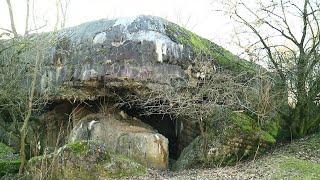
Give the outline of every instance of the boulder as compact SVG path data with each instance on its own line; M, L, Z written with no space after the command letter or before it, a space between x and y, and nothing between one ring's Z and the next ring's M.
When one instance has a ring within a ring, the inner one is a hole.
M97 114L91 114L81 119L73 129L69 138L69 142L75 142L81 140L98 140L104 142L107 148L112 152L124 155L133 159L148 167L159 169L168 169L168 163L169 153L168 146L168 142L167 138L157 132L148 125L135 118L130 117L122 111L114 109L109 109L108 112Z
M110 153L102 142L92 141L78 141L78 142L66 144L57 151L53 153L35 157L29 160L27 167L27 174L29 179L65 179L69 180L76 179L103 179L118 178L124 176L141 175L146 173L146 168L140 164L130 159L123 156Z
M223 112L218 113L211 118L208 122L215 122L213 128L212 124L207 126L208 130L203 134L200 135L191 142L182 152L180 156L174 165L174 170L181 170L191 168L197 166L219 166L232 165L241 160L254 157L260 154L275 144L277 135L279 128L279 121L275 120L265 125L262 130L262 126L257 125L256 121L246 114L238 112L233 112L229 110L223 110ZM220 124L216 122L220 120Z

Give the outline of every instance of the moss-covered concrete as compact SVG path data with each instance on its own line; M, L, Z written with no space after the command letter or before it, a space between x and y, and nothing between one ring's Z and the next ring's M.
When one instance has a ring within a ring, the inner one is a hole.
M166 29L167 35L174 41L183 45L184 47L189 48L194 52L195 57L203 55L209 57L213 58L217 64L226 69L228 69L234 72L246 72L252 74L257 73L258 66L253 63L241 59L222 47L212 42L207 39L201 37L190 31L179 26L175 24L167 24Z
M223 110L224 112L213 116L209 122L216 124L222 123L223 125L208 126L208 130L203 134L196 138L188 147L184 149L176 163L173 169L180 170L199 165L212 166L231 165L243 159L249 158L258 155L276 142L276 126L272 125L273 128L271 132L261 129L257 122L249 116L243 113L235 112L228 110ZM218 117L224 117L222 119ZM218 120L218 123L214 122Z

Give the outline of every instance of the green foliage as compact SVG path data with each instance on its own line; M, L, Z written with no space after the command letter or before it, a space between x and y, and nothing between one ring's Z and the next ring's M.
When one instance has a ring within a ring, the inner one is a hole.
M0 158L4 158L5 157L9 154L11 154L15 152L13 149L14 148L9 147L6 145L2 143L0 143Z
M304 137L306 135L313 133L318 130L320 123L320 115L319 106L314 102L304 102L297 104L294 108L290 108L291 112L287 118L286 125L287 130L289 137L298 138ZM311 100L307 100L305 101L309 101Z
M2 143L0 143L0 176L9 173L17 173L19 169L20 163L19 157L15 154L14 155L15 151L10 147L9 147Z
M262 127L265 131L269 133L272 137L277 138L280 130L281 128L280 124L281 120L282 119L275 118L277 119L274 119L266 124L265 127Z
M254 123L255 121L250 117L242 113L236 113L230 112L228 116L230 116L229 118L233 124L237 127L241 129L242 132L247 133L251 133L253 132L255 127L254 128Z
M78 141L76 142L67 144L66 147L66 148L70 149L73 153L80 155L86 154L89 150L89 146L88 146L87 142L83 141Z

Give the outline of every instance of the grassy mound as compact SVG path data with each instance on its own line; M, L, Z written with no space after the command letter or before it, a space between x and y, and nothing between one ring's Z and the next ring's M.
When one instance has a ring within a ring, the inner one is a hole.
M208 125L208 131L198 137L187 147L183 151L175 164L175 170L181 170L197 166L208 166L208 167L224 165L233 165L237 162L257 155L264 151L276 143L276 139L275 138L279 129L274 120L267 128L263 129L256 122L256 121L249 116L243 113L233 112L229 110L226 110L219 114L214 115L209 122L212 125ZM219 117L224 117L218 126L216 122Z
M320 179L320 133L293 142L288 144L278 146L271 152L261 157L257 157L255 160L251 160L244 162L238 162L235 166L219 167L214 167L210 169L190 169L174 174L172 179L243 179L312 179Z

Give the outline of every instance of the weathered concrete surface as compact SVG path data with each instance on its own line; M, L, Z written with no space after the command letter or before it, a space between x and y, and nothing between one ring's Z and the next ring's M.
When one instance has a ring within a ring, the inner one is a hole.
M82 98L91 99L102 94L98 89L90 90L84 88L82 92L79 87L84 87L119 86L118 82L129 79L144 85L147 83L169 84L173 81L184 79L188 77L184 70L190 65L193 60L193 53L189 48L185 48L183 45L172 40L167 33L166 26L173 24L161 18L149 16L137 16L139 17L124 18L113 20L103 20L87 23L60 31L54 37L57 39L51 50L52 54L43 62L44 66L41 78L41 86L42 92L47 92L53 90L57 90L56 97L63 98ZM76 90L69 89L77 86Z
M109 109L103 113L89 115L80 120L75 126L72 131L69 139L72 143L81 140L99 140L105 143L108 149L112 152L118 153L134 159L139 162L148 167L159 169L167 169L168 167L169 152L168 147L168 141L166 137L158 133L146 124L135 118L131 118L122 111L120 111L113 109Z

